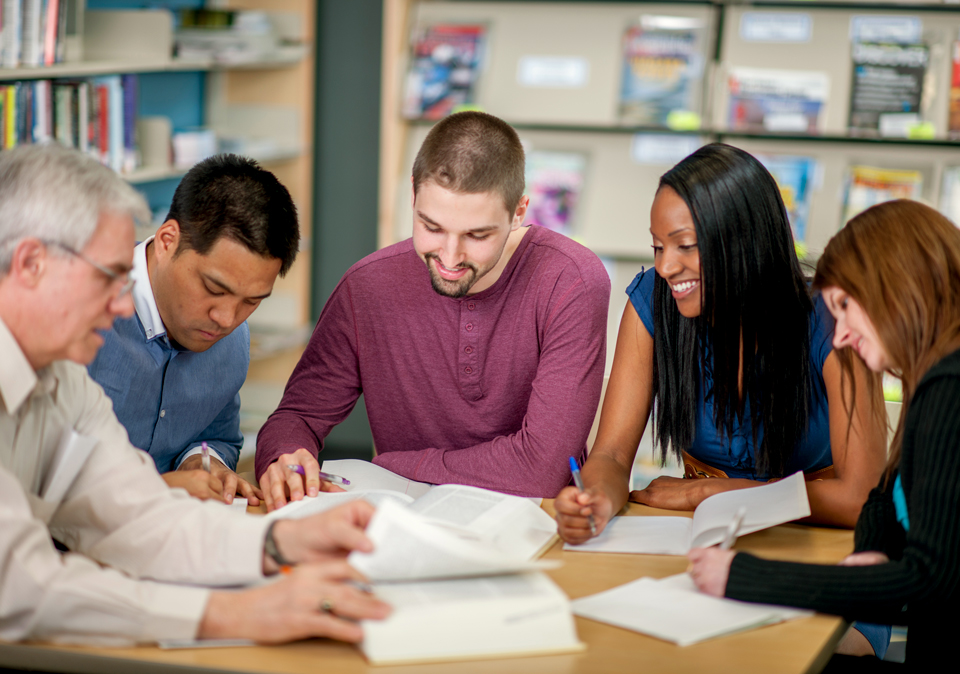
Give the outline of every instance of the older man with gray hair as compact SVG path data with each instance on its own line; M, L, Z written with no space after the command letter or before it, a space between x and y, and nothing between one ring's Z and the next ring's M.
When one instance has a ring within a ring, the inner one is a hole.
M220 503L202 503L166 486L146 454L132 447L104 392L82 367L93 359L115 317L133 315L129 276L134 246L133 220L149 216L143 199L116 174L80 153L57 146L24 146L0 154L0 640L40 639L121 644L179 638L245 637L268 643L319 635L357 641L362 631L352 620L384 617L390 609L347 583L359 577L342 558L349 550L372 548L363 531L372 509L361 502L304 520L271 522L243 514ZM196 586L246 584L296 562L303 563L279 583L242 592L217 592ZM50 536L65 543L72 552L60 554Z

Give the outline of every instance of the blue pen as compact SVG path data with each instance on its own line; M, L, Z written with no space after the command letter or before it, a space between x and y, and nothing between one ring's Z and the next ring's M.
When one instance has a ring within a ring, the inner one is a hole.
M579 468L576 461L573 457L569 457L569 462L575 486L581 492L585 492ZM588 519L591 535L596 536L597 534L595 519L591 513L588 517Z

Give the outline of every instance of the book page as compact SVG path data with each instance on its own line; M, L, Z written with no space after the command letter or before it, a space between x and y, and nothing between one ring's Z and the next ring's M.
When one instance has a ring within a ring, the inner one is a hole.
M426 493L431 489L432 485L407 479L368 461L353 459L322 461L321 471L346 478L352 483L344 488L348 491L352 491L356 489L373 489L394 491L416 498Z
M616 516L599 535L580 545L565 543L564 550L587 552L681 555L689 552L692 526L692 520L686 517L676 516Z
M738 535L744 535L809 516L810 510L803 473L798 472L779 481L749 488L719 493L705 499L696 509L693 520L691 547L704 547L721 543L728 527L741 505L747 509Z
M520 559L531 559L556 535L556 521L528 499L478 488L459 485L441 485L434 488L411 505L411 509L430 519L442 521L463 528L487 541L510 556Z
M576 615L643 633L684 646L712 638L786 620L809 616L814 612L762 605L717 598L698 592L686 573L660 580L643 578L598 594L575 600L572 605Z
M349 563L374 582L477 576L553 568L550 564L527 561L507 554L491 546L481 538L465 532L458 532L439 526L421 515L391 501L385 501L379 507L365 532L376 548L373 553L352 552L348 558Z
M411 503L413 499L405 494L379 489L359 489L354 491L342 492L321 492L315 497L306 496L301 500L291 502L267 515L267 519L299 519L323 512L350 501L361 499L365 500L377 507L387 500L405 504Z

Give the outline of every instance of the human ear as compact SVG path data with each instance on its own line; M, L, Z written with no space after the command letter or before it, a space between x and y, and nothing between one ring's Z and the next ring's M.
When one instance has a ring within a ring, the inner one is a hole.
M35 238L25 238L19 242L14 250L8 275L12 278L16 278L21 285L31 288L37 287L46 272L48 257L47 247L39 240Z
M514 213L513 219L511 225L511 231L518 229L523 224L529 205L529 196L525 195L521 197L521 198Z
M172 219L168 219L159 227L154 236L154 244L159 255L166 258L172 258L176 253L180 244L181 231L178 221Z

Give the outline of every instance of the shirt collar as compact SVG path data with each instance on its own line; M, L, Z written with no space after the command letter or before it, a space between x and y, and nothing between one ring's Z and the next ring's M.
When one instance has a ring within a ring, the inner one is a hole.
M0 396L8 414L12 417L40 382L47 391L51 391L57 383L47 367L39 375L33 369L15 338L0 318L0 379Z
M148 273L146 254L147 247L155 238L151 236L136 246L134 253L134 262L130 277L137 279L132 292L137 315L144 329L148 342L166 335L166 328L161 319Z

